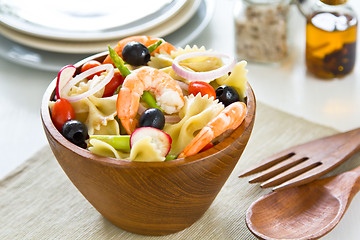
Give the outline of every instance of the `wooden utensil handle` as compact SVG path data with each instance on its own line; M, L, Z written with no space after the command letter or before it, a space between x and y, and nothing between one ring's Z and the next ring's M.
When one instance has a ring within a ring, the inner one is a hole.
M349 172L351 172L355 173L357 176L357 184L360 185L360 166L359 166L354 169Z
M354 169L349 172L351 172L355 173L357 176L356 184L357 186L357 190L355 194L360 190L360 166L359 166ZM352 131L354 135L358 135L360 138L360 128L358 128L356 129L350 131L351 133ZM360 142L359 140L358 145L356 149L358 152L360 149Z
M333 193L336 197L341 198L349 196L349 201L348 202L350 203L352 199L360 190L360 166L357 167L347 172L346 172L330 177L318 180L316 184L321 185L322 185L330 190L329 191Z
M355 151L360 151L360 128L356 128L356 129L351 130L347 132L342 133L350 138L348 140L353 142L353 145L357 146L355 147Z
M352 170L343 173L335 176L331 178L331 179L327 185L327 187L332 188L334 184L342 187L340 187L336 190L331 191L334 192L339 197L343 197L347 196L346 192L349 192L348 197L349 195L349 200L348 202L350 203L352 199L360 190L360 165ZM335 183L333 184L331 182Z
M353 198L360 190L360 166L359 166L354 169L350 171L354 176L355 177L355 181L353 187L351 188L351 192L349 196L349 200L347 206L348 207Z

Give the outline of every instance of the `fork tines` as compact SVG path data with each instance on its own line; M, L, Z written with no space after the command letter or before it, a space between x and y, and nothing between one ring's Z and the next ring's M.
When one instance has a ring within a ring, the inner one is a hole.
M360 128L317 139L298 145L289 148L264 160L263 162L241 174L240 177L247 176L256 173L260 173L250 180L250 183L263 182L260 187L274 187L273 190L277 190L308 183L320 177L334 169L348 159L354 154L360 150Z
M254 183L263 182L260 186L263 188L274 187L273 190L277 190L286 188L306 183L311 181L317 178L323 170L316 168L323 164L318 161L313 161L307 157L297 154L294 152L289 153L279 153L268 158L259 164L246 171L241 173L239 177L243 177L258 173L257 175L249 180L250 183Z

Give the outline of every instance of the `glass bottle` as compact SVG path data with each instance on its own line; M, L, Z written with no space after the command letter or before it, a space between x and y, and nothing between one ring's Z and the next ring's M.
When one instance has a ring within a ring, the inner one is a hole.
M346 0L320 0L313 6L311 14L307 15L306 34L306 64L308 71L317 77L325 79L340 78L350 73L354 69L356 54L357 30L357 18L355 13L352 8L348 5Z
M283 61L288 56L289 50L289 12L291 0L238 0L235 5L234 11L235 37L236 52L239 60L243 59L249 61L264 63L278 63Z

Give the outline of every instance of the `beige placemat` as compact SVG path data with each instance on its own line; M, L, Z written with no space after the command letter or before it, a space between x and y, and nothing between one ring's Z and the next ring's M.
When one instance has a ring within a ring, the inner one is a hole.
M248 178L237 178L240 172L265 157L289 146L327 135L334 134L335 130L312 123L276 110L266 105L258 103L257 114L253 133L242 157L228 180L210 208L201 219L187 229L174 234L162 237L152 237L133 234L117 228L101 216L76 189L67 178L53 156L50 149L46 146L7 177L0 182L0 239L129 239L256 239L247 228L244 220L245 212L251 203L269 191L261 189L257 184L252 185L247 182ZM350 169L360 164L360 155L356 155L334 172L339 172Z

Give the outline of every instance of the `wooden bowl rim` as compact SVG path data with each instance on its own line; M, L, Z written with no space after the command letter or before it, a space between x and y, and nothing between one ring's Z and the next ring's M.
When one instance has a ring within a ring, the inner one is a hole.
M41 118L44 127L57 143L72 151L73 153L81 156L86 159L114 167L127 167L146 168L157 167L155 168L164 167L175 167L179 165L193 163L198 161L202 161L213 156L231 146L235 139L244 138L243 133L247 133L249 126L251 129L255 117L256 105L256 99L252 88L248 82L248 88L246 92L247 96L247 114L242 124L235 130L223 141L217 144L213 147L203 152L188 157L162 162L139 162L100 156L77 146L66 139L56 128L52 122L49 107L49 101L55 96L56 77L49 85L43 96L41 107ZM106 51L88 57L78 62L74 65L77 69L85 63L91 60L98 59L102 59L109 53Z

